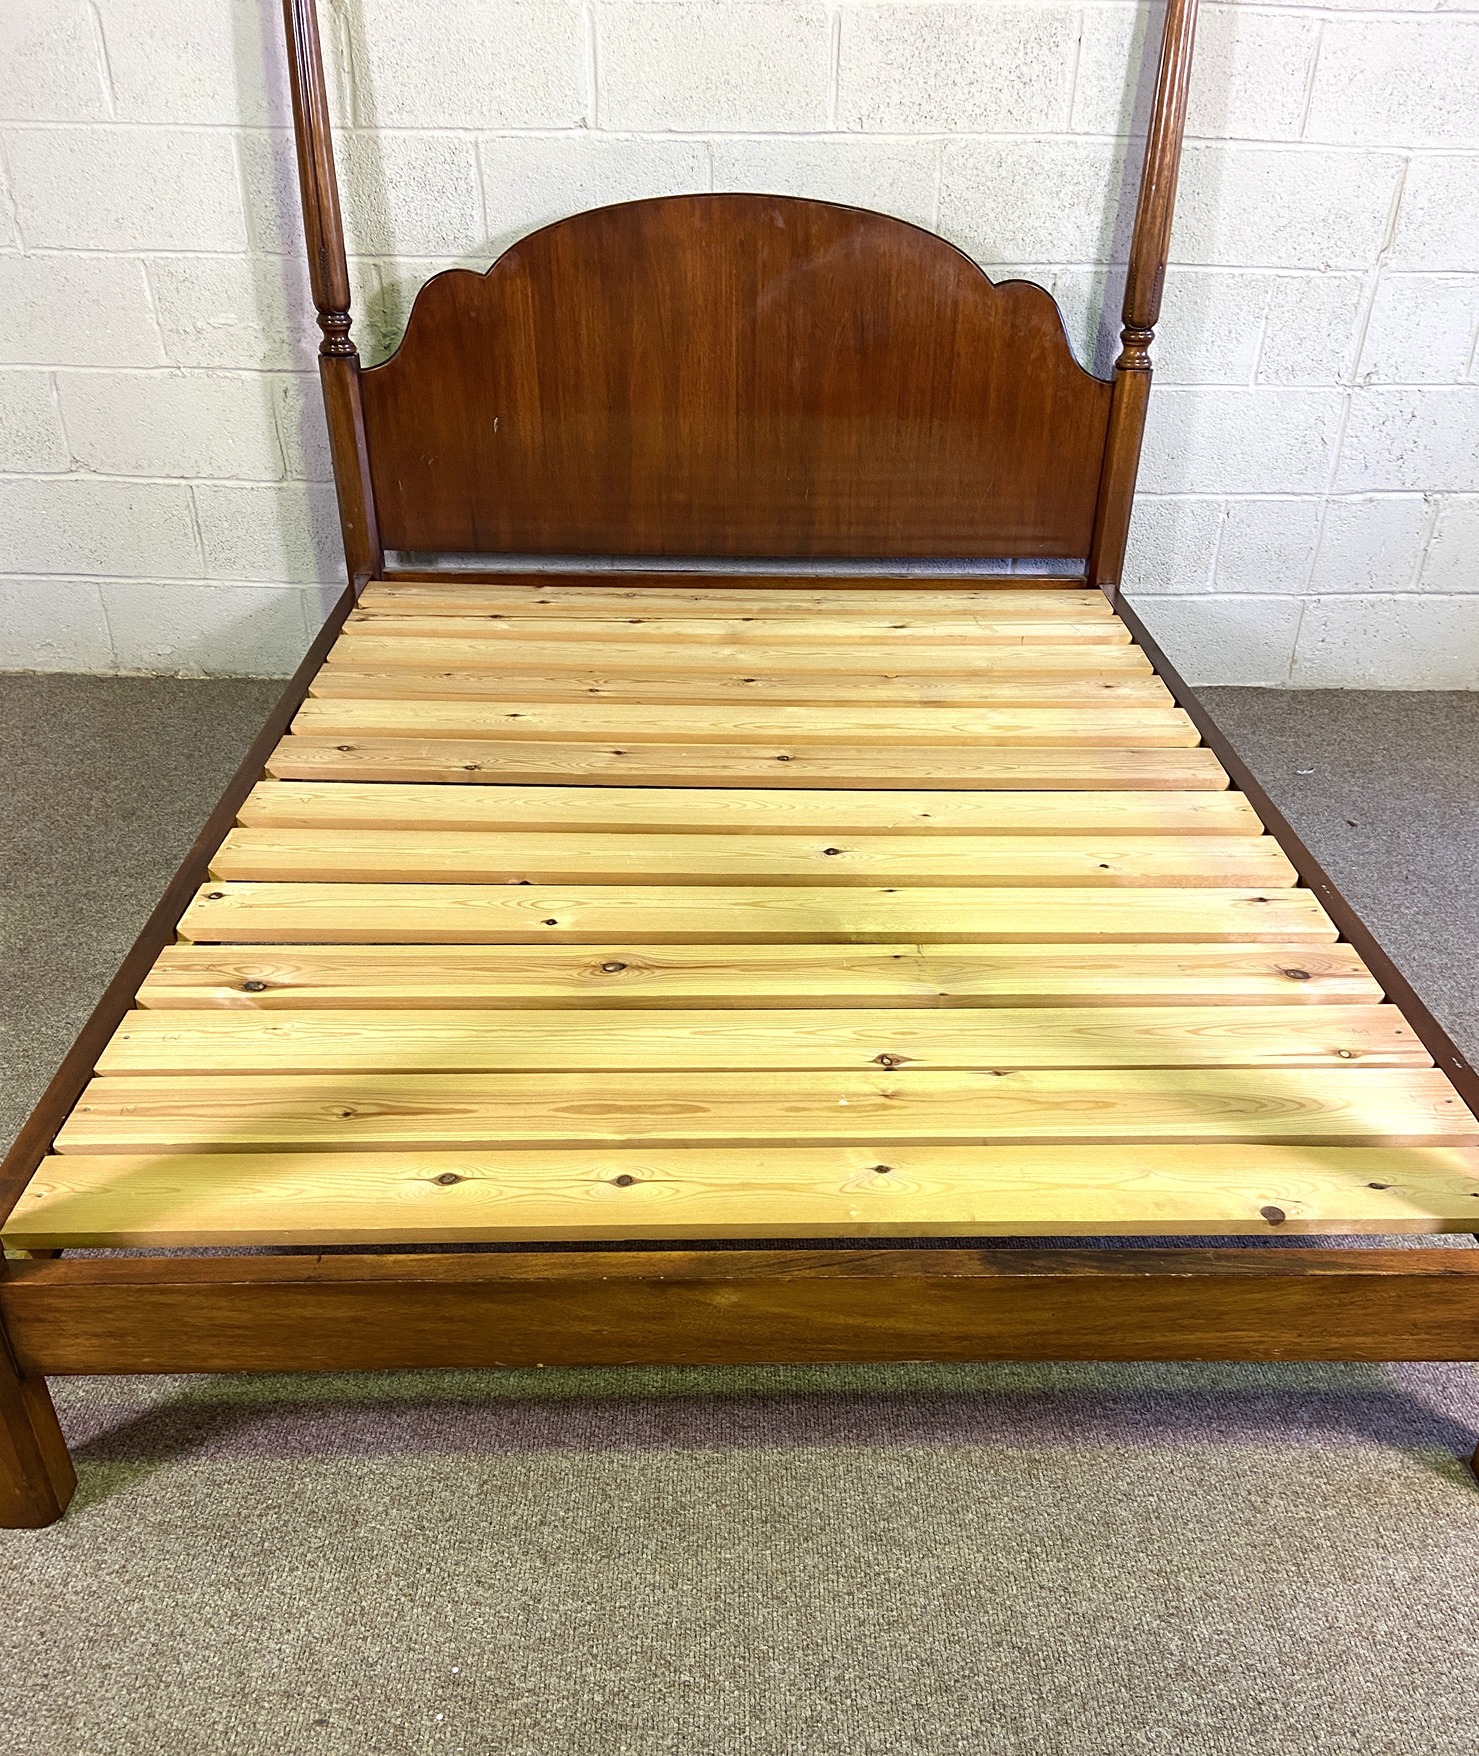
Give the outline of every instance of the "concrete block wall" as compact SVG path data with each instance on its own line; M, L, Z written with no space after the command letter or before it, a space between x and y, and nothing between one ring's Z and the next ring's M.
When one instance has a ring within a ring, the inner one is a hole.
M1479 0L1240 1L1206 5L1129 577L1144 613L1195 680L1324 686L1479 687ZM275 674L291 668L342 572L316 387L276 0L6 0L0 32L0 665L60 669ZM881 208L944 233L996 275L1027 273L1055 291L1082 359L1109 366L1129 216L1125 144L1143 110L1144 4L1109 0L323 0L361 349L382 358L423 278L453 261L481 266L528 229L584 206L651 194L723 188L801 193Z

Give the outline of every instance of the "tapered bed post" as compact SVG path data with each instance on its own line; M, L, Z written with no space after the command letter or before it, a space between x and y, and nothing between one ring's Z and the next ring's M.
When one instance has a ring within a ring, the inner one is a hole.
M1121 351L1115 366L1110 418L1089 559L1089 579L1114 599L1119 591L1152 374L1150 350L1161 305L1184 129L1198 0L1168 0L1162 33L1156 82L1132 237L1122 314Z
M44 1378L19 1371L4 1328L0 1323L0 1529L38 1529L60 1519L76 1488L76 1478Z
M383 565L363 417L359 357L351 336L350 289L315 0L284 0L295 137L311 288L321 331L320 368L348 575L356 587L381 573Z

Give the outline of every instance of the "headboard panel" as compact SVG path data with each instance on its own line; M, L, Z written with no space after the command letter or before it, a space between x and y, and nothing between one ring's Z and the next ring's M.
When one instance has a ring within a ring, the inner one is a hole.
M517 244L484 275L458 270L435 277L418 295L401 349L384 365L364 371L350 335L349 284L315 0L283 0L310 281L321 330L320 367L349 578L357 585L384 574L384 546L452 554L540 553L863 559L1087 556L1087 577L1114 596L1120 584L1151 377L1150 350L1161 302L1186 110L1197 0L1166 0L1113 378L1103 382L1076 365L1051 296L1028 283L996 285L939 237L875 213L770 195L683 196L601 209L562 221Z
M1052 296L1027 282L996 284L940 237L877 213L778 196L694 194L599 209L562 220L513 246L484 274L452 269L421 289L397 354L361 375L366 440L381 540L389 548L454 552L853 557L1086 556L1089 547L1112 388L1076 364Z

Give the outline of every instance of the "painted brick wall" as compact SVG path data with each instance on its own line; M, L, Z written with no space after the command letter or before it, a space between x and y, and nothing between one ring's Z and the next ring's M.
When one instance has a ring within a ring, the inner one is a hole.
M1200 681L1479 687L1479 0L1321 4L1212 4L1206 8L1130 573L1148 620ZM5 0L0 23L0 664L61 669L278 673L299 655L340 568L314 377L275 0ZM1147 13L1131 0L962 4L917 0L324 0L362 349L382 357L421 278L451 260L480 265L529 228L585 205L657 193L748 187L874 205L943 232L992 270L1029 273L1056 291L1081 356L1108 365L1127 224L1123 164Z

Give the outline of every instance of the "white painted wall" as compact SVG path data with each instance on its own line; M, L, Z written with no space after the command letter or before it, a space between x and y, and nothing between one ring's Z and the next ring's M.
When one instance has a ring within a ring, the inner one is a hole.
M1479 0L1239 4L1206 6L1130 575L1148 619L1198 681L1479 687ZM274 673L290 669L340 572L313 362L275 0L3 0L0 49L0 664L57 669ZM1133 0L959 4L843 0L325 0L362 348L382 357L421 278L451 260L481 265L529 228L586 205L656 193L748 187L877 206L943 232L988 267L1042 278L1059 296L1080 354L1105 368L1127 225L1123 162L1146 14Z

